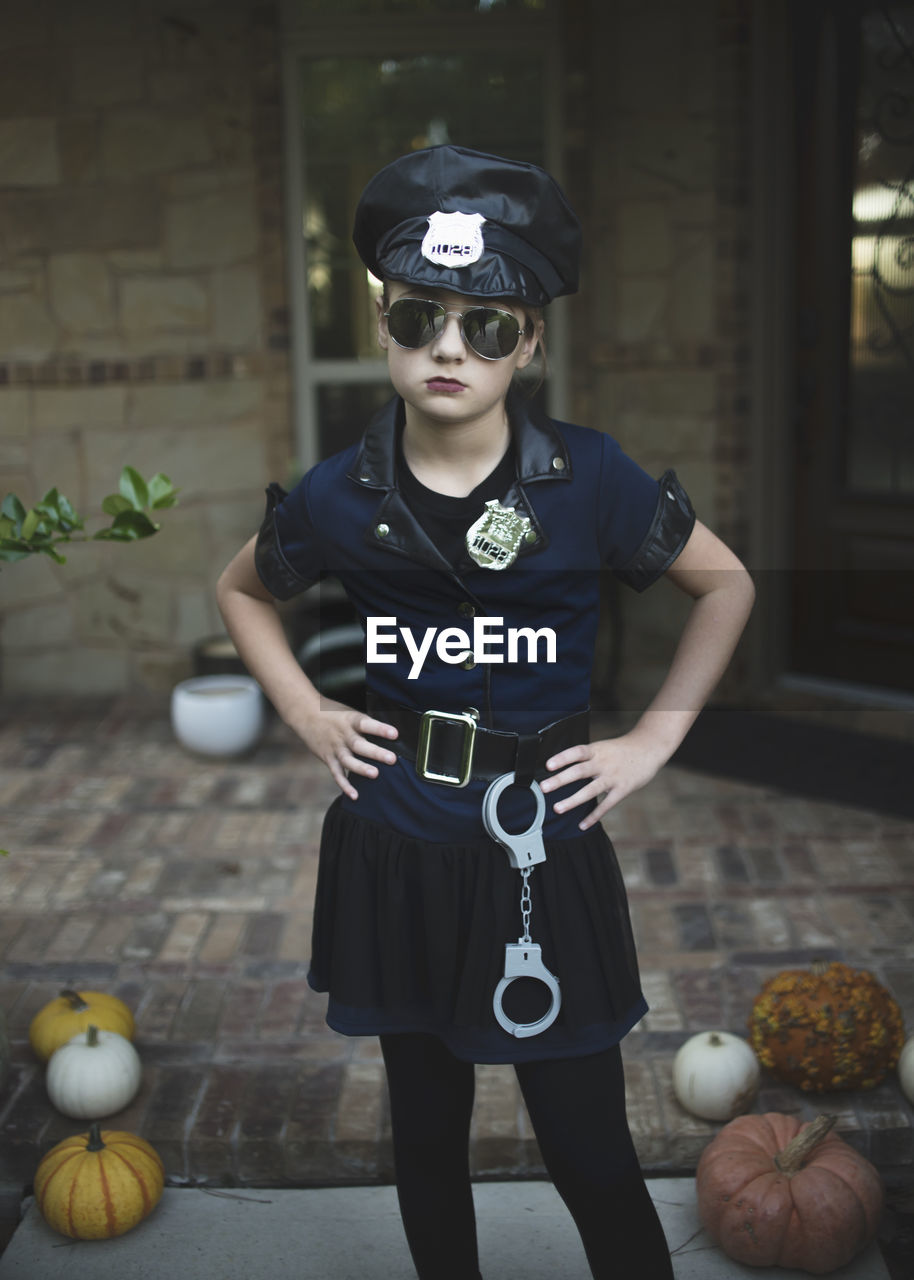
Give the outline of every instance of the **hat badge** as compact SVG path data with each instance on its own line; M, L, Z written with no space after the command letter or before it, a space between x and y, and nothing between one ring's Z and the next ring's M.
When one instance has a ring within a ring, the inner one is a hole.
M456 268L474 263L481 257L484 247L482 228L485 218L479 213L446 212L436 211L428 217L428 228L421 246L421 253L428 261L441 266Z

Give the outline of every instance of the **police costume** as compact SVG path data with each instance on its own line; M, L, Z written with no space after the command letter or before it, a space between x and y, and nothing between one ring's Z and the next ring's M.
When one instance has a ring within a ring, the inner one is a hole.
M653 480L605 433L540 417L513 392L507 400L514 464L471 494L468 529L506 512L510 549L495 568L478 551L506 541L480 534L456 554L444 555L404 496L404 465L399 447L405 409L397 396L371 420L360 443L314 466L289 496L272 484L256 551L257 572L274 596L285 600L329 574L339 579L366 626L383 621L387 643L367 666L368 712L398 727L397 762L358 782L359 799L337 798L325 818L316 897L310 983L330 994L327 1022L346 1035L421 1030L439 1035L458 1057L477 1062L512 1062L597 1052L617 1042L645 1012L623 884L612 846L600 824L580 832L585 806L557 815L551 806L581 784L537 798L547 758L587 739L588 688L599 614L599 571L605 566L639 591L663 574L688 540L695 514L673 471ZM448 146L411 154L381 171L365 190L357 212L354 239L364 261L376 275L483 298L508 297L537 306L576 287L578 223L552 178L536 167ZM432 214L480 215L483 245L470 263L441 265L426 256ZM520 867L497 836L534 829L537 814L543 821L535 867L524 874L525 932L518 942ZM449 630L450 646L430 645L419 675L402 634L407 627L415 639ZM530 959L530 945L542 956L539 971L511 983L509 967ZM461 650L460 631L469 637L483 619L483 644ZM549 1015L543 973L554 979ZM523 638L512 652L504 638L512 633ZM549 660L547 629L554 633L554 660Z

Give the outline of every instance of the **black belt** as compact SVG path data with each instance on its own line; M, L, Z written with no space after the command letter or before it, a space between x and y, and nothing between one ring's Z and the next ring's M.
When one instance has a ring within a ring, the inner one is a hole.
M415 763L417 773L425 780L461 788L471 780L491 780L507 773L515 773L518 784L528 785L535 775L546 776L545 762L560 750L589 741L589 708L551 723L534 734L519 734L488 729L478 725L471 709L458 713L429 710L421 713L370 692L367 702L368 714L393 725L398 729L398 740L386 743L403 758Z

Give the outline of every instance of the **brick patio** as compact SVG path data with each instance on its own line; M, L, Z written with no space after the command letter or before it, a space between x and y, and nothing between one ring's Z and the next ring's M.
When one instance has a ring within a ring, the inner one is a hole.
M0 732L0 844L12 852L0 865L0 1004L8 1011L14 1064L0 1107L0 1190L9 1197L29 1184L39 1154L76 1127L51 1109L26 1039L33 1013L65 985L114 990L134 1008L145 1073L141 1094L115 1126L142 1132L161 1152L171 1184L306 1186L391 1180L391 1164L383 1072L376 1041L340 1038L323 1024L324 1000L307 987L310 917L321 816L334 791L329 778L276 720L250 760L222 764L191 759L172 739L164 705L119 700L7 702ZM891 988L914 1028L914 823L671 768L607 817L629 890L650 1014L625 1043L630 1117L643 1165L651 1175L689 1172L716 1127L688 1116L671 1096L671 1065L677 1047L694 1031L716 1026L744 1035L748 1005L763 979L779 968L832 958L870 969ZM767 1080L757 1107L797 1112L838 1111L841 1132L892 1178L908 1178L914 1167L914 1113L892 1078L875 1090L810 1099ZM472 1152L474 1173L480 1177L533 1176L543 1172L511 1068L480 1066Z

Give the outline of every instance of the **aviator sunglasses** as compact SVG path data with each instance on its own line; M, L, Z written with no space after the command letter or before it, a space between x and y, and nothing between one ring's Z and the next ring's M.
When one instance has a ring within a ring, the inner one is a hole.
M450 310L441 304L429 300L413 298L401 298L392 303L384 315L388 323L388 332L397 346L409 350L420 349L442 333L449 315L459 316L463 340L469 348L483 359L494 361L503 359L512 354L525 331L512 313L490 307L474 306L462 311Z

